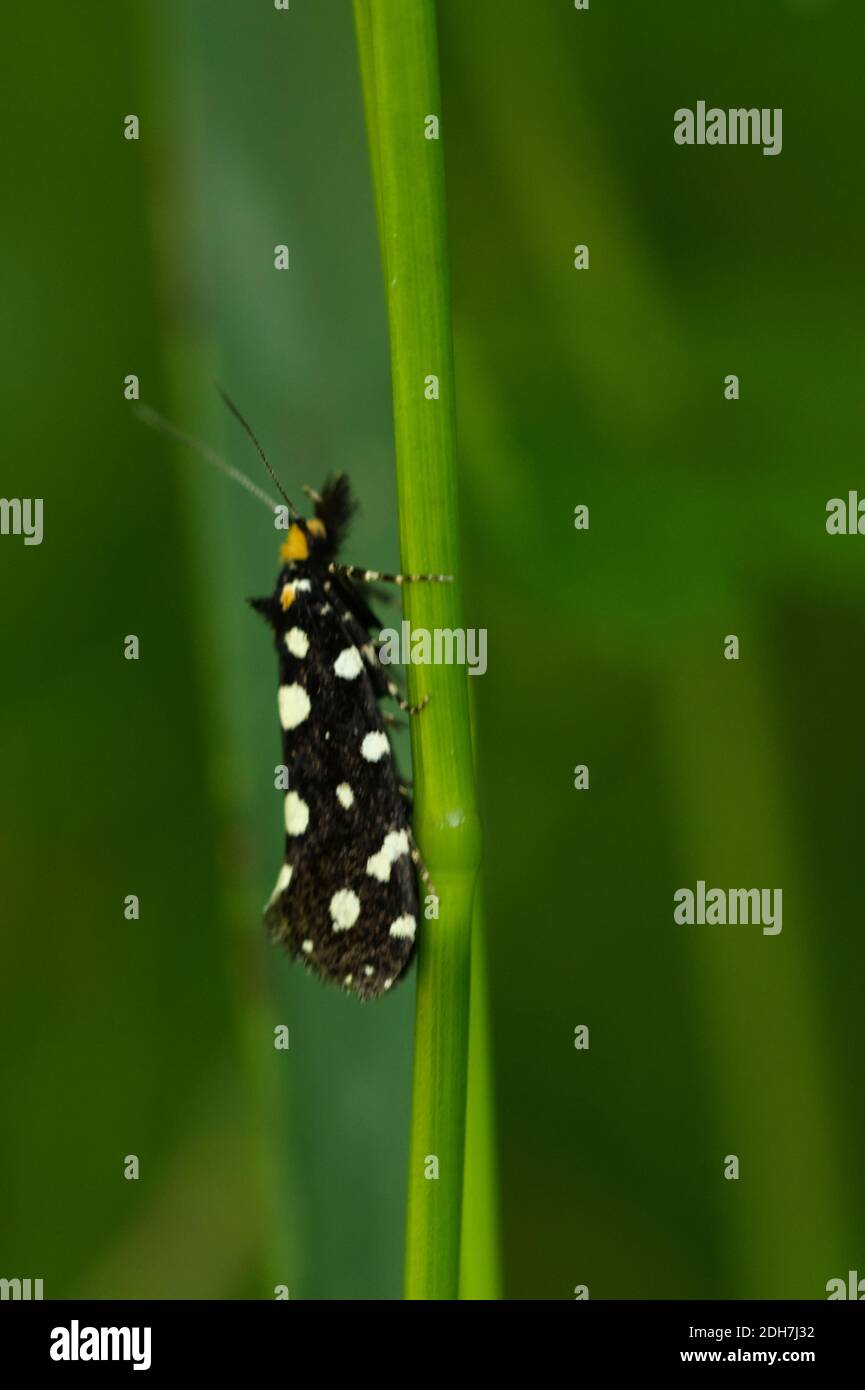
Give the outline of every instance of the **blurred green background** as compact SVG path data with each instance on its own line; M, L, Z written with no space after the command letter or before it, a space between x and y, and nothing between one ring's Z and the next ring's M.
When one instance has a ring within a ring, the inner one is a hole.
M861 63L865 15L856 0L600 3L581 14L566 0L440 0L439 15L459 400L467 622L489 630L489 670L477 687L505 1296L566 1299L583 1283L593 1298L815 1297L865 1259L861 901L865 596L862 539L826 536L825 501L862 487L863 216ZM273 649L244 599L271 587L276 559L272 529L257 504L135 421L122 382L136 372L143 398L257 477L255 456L212 390L222 381L252 421L291 492L345 466L365 504L347 558L387 568L398 564L386 325L349 0L294 0L288 13L235 0L103 1L82 8L48 0L7 14L3 94L3 496L45 498L43 546L0 537L3 626L0 831L3 931L0 970L0 1276L44 1278L46 1297L270 1297L277 1282L301 1299L400 1297L414 983L373 1007L325 990L264 945L259 914L281 860ZM675 146L671 113L698 102L784 108L784 153ZM674 926L672 893L696 882L784 889L784 931ZM740 636L740 662L722 659L725 634ZM590 245L591 270L573 270L575 244ZM575 764L589 764L590 791L573 790ZM273 270L273 245L285 242L292 269ZM140 636L141 660L122 659L126 634ZM573 530L576 504L590 505L590 531ZM290 1052L272 1048L277 1023L290 1026ZM141 117L139 142L122 138L127 113ZM123 919L128 893L141 895L141 920ZM141 1179L123 1180L125 1155L139 1155ZM741 400L723 399L729 372L741 376ZM591 1028L589 1052L573 1049L576 1025ZM728 1153L742 1162L739 1182L722 1178Z

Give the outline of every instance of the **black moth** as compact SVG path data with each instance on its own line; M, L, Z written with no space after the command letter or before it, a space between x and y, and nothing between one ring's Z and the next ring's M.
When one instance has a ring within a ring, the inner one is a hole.
M406 972L414 952L419 913L416 865L419 861L410 830L406 789L400 782L379 700L389 696L408 708L378 660L372 634L380 626L354 579L377 580L386 576L335 565L354 508L347 479L342 475L328 481L314 502L314 517L293 519L280 552L282 564L272 596L250 601L273 628L279 668L278 702L288 786L285 798L285 860L264 915L269 934L316 974L368 1000L389 990Z
M146 406L137 408L142 420L194 448L289 523L280 552L281 567L272 596L249 601L273 629L279 667L278 703L288 787L285 797L285 851L283 864L264 914L269 934L317 975L367 1000L384 994L405 975L414 953L419 914L417 872L433 892L410 831L408 789L400 782L379 700L389 697L414 715L378 660L373 632L380 628L360 585L373 582L448 581L444 575L389 575L337 563L355 507L345 475L327 481L320 496L307 489L314 503L314 517L305 520L285 493L250 426L223 391L224 402L246 430L287 505L279 508L254 482Z

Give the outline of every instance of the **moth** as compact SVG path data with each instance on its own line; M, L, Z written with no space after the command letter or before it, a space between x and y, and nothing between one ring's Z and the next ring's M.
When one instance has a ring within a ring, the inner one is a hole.
M328 479L320 493L304 488L313 505L312 516L304 517L285 494L255 435L232 401L222 392L224 401L250 437L286 504L282 509L245 476L145 407L138 408L143 419L200 450L214 464L261 498L287 523L279 553L279 569L272 594L249 601L271 629L277 656L277 706L287 780L283 806L285 835L283 862L263 915L267 933L314 974L366 1000L382 996L404 977L414 956L420 911L418 877L433 891L410 826L411 797L395 766L389 728L396 720L380 706L390 699L412 717L424 707L409 705L378 659L376 637L380 625L370 605L368 584L449 581L451 576L386 574L340 563L339 556L357 506L344 473Z

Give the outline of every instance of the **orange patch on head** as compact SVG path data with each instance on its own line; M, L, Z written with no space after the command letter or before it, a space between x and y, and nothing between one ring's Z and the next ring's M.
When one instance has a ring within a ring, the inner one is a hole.
M295 590L293 586L288 584L283 586L280 596L280 602L282 610L286 611L295 600Z
M307 524L307 530L314 536L321 538L326 536L326 529L325 524L318 518L316 517L309 520Z
M309 546L305 531L296 523L292 523L289 529L285 540L280 549L280 558L283 563L306 560L309 555Z

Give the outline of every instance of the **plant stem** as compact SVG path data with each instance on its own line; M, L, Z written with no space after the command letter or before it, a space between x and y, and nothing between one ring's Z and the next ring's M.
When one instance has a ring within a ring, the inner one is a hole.
M476 889L473 926L466 1143L460 1281L460 1300L492 1301L502 1298L502 1280L498 1204L498 1175L492 1042L487 983L487 952L486 925L483 907L483 883Z
M406 571L453 574L453 584L407 586L404 591L406 615L414 628L463 628L459 563L455 407L442 145L439 138L427 138L427 117L440 115L434 0L354 0L383 258L389 320L402 565ZM458 665L409 667L409 691L413 703L430 694L430 706L412 722L415 832L439 895L440 918L421 922L409 1168L405 1292L408 1299L454 1299L458 1297L465 1133L472 906L480 852L466 671Z

